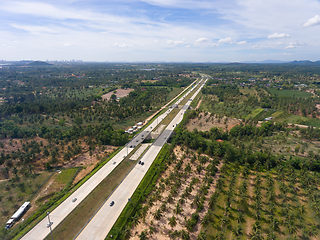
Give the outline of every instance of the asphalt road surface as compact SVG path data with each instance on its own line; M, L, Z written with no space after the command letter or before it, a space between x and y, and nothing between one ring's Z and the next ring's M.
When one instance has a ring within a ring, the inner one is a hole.
M93 189L106 177L117 167L130 152L144 140L147 136L172 110L171 108L164 113L159 116L145 129L137 135L117 154L106 164L89 179L63 202L55 209L50 213L50 221L54 223L51 226L52 230L56 228L71 211L76 208ZM41 240L45 238L50 233L50 229L47 227L48 219L47 217L41 221L33 228L20 239L27 240ZM192 88L183 95L186 96L193 90ZM72 199L76 198L77 200L73 202ZM144 168L147 164L143 166ZM161 146L159 150L160 152Z
M76 240L103 240L109 232L136 189L161 149L173 132L174 128L181 122L184 113L204 85L207 80L205 80L198 90L195 93L187 102L175 117L170 123L140 160L145 165L137 164L113 193L105 204L100 209L77 237ZM111 201L114 201L114 205L110 206Z

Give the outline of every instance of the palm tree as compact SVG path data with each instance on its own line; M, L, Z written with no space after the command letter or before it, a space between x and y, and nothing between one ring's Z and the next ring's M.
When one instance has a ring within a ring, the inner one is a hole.
M132 217L132 221L134 225L138 225L140 222L139 218L139 214L137 213Z
M251 238L249 239L254 240L262 240L263 238L261 235L261 233L259 229L257 230L252 232L251 234Z
M267 240L276 240L277 239L276 234L272 233L274 232L269 232L267 236Z
M207 236L205 232L201 231L197 238L197 240L206 240L207 238Z
M296 225L293 219L289 220L285 225L286 225L286 231L291 235L297 234L296 233L298 230Z
M189 233L184 230L181 230L181 236L183 240L189 240L190 238L190 237Z
M245 222L244 214L242 212L238 212L238 214L236 218L236 219L238 223L242 223Z
M172 228L176 226L177 222L177 220L175 216L174 215L170 218L168 218L169 222L169 224L171 227Z
M184 211L183 210L180 205L181 204L177 203L175 208L174 211L176 214L180 214Z
M269 219L271 229L275 231L278 231L279 229L280 222L275 218L272 216L271 215L270 221Z
M160 220L162 216L162 212L161 209L159 209L154 213L154 217L156 220Z
M306 213L306 210L305 205L301 205L298 207L298 211L300 216L300 220L301 222L302 215Z
M210 216L212 213L210 209L209 209L207 213L204 217L201 222L201 225L205 227L206 226L210 223Z
M241 236L242 234L243 236L243 230L241 226L240 225L236 225L238 226L232 230L233 235L237 237Z
M138 236L140 240L147 240L148 238L147 239L148 233L147 235L147 230L143 230L145 231L142 231L140 235L138 235Z
M304 231L309 237L313 237L317 236L319 232L318 231L318 227L316 225L312 225L312 226L305 228Z
M221 220L220 221L220 227L222 228L226 226L229 222L229 220L227 216L223 216Z
M144 206L141 210L141 215L143 219L143 223L145 223L145 218L148 212L148 206Z
M173 198L172 194L169 194L166 200L167 200L168 203L172 203L173 199Z
M252 226L252 230L255 232L259 230L261 230L261 228L260 221L256 221Z
M130 238L131 236L131 227L130 226L126 226L124 230L124 235L126 238Z

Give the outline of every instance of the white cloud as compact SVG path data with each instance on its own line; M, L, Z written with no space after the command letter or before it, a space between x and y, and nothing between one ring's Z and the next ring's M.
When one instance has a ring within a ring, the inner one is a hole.
M308 27L318 25L320 25L320 16L318 15L314 16L316 17L311 18L301 26L305 27Z
M200 45L201 44L208 43L208 39L204 38L200 38L195 41L195 45Z
M253 44L252 49L256 49L260 46L257 45L254 45Z
M50 28L51 27L39 26L22 25L16 24L10 24L11 27L22 30L29 32L36 35L42 33L58 33L59 31L58 29Z
M284 38L288 38L291 36L289 34L283 33L275 33L273 34L268 36L269 39L273 39Z
M220 46L216 43L212 43L211 46L213 47L217 47Z
M117 43L115 43L115 46L123 48L130 47L134 46L129 44L128 44L125 42L121 44Z
M233 43L231 41L231 37L226 37L228 38L221 39L220 38L219 43Z
M169 45L178 46L184 44L184 39L182 40L175 40L177 41L171 40L167 40L167 44Z
M293 45L289 45L284 48L288 49L295 48L295 46Z
M242 45L251 44L245 41L241 41L236 43L239 45Z
M287 46L284 48L289 49L290 49L301 46L305 46L307 44L303 42L292 42Z
M191 45L189 44L184 46L187 48L191 47Z

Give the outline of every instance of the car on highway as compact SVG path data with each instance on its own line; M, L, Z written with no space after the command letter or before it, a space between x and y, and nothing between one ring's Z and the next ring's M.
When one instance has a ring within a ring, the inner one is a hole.
M113 200L110 204L111 208L115 203Z
M78 199L76 198L74 198L73 197L72 202L74 202Z
M141 165L144 165L144 162L141 162Z

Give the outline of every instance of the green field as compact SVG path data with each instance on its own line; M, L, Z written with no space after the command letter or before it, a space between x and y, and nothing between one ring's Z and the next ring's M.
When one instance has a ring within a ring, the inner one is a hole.
M291 123L305 125L316 127L320 127L320 119L314 118L304 117L296 115L292 115L284 120L286 120L286 122Z
M283 114L283 111L278 111L274 112L271 116L274 118L276 118L282 115L280 114Z
M280 96L293 97L293 96L303 98L311 97L313 95L310 93L301 91L293 90L280 90L273 88L269 88L268 90L271 94Z
M249 118L253 119L254 118L258 115L264 111L264 109L259 107L260 108L257 108L254 110L244 118L247 119L251 119Z

